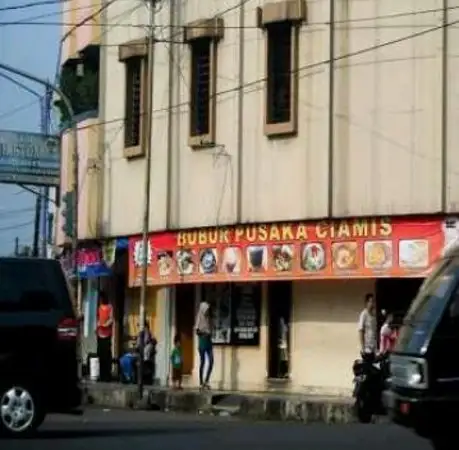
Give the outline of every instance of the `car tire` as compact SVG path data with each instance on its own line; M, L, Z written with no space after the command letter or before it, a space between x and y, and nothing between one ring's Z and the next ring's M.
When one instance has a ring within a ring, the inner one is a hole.
M24 437L33 434L44 421L46 414L38 390L25 383L17 383L12 382L8 383L2 383L0 387L0 434L9 437Z

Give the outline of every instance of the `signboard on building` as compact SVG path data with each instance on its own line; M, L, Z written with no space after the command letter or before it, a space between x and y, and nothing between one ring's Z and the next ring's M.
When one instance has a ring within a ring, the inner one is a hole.
M5 183L58 186L60 174L60 139L56 136L50 136L34 133L28 133L12 131L0 131L0 182Z
M147 253L148 271L148 285L208 282L241 281L397 277L422 277L428 274L433 263L441 254L444 249L459 239L459 220L436 218L396 218L357 219L249 225L151 234L149 238ZM129 244L129 285L136 286L140 285L143 254L141 237L131 237Z

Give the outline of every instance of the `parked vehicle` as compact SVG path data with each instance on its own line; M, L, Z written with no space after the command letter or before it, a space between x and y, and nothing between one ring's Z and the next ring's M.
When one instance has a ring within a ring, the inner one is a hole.
M420 435L431 440L434 448L440 450L457 448L457 419L459 411L459 249L452 249L436 265L432 273L422 285L405 318L391 361L391 387L386 400L392 420L396 423L412 429Z
M20 436L32 433L44 420L46 415L51 412L68 413L81 413L82 393L79 381L77 354L78 323L73 308L66 280L58 261L34 258L0 258L0 434Z
M353 396L355 400L354 406L356 415L360 423L370 423L375 415L380 415L385 413L382 398L383 391L386 389L386 384L389 374L388 367L388 361L386 356L377 356L373 353L362 353L362 358L355 361L353 365L354 381L354 387Z

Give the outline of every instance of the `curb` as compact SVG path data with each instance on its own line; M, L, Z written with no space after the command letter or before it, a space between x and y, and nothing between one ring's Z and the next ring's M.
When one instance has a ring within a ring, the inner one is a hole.
M85 386L84 391L85 404L115 409L131 409L149 411L173 412L233 417L250 420L281 421L292 421L305 423L340 424L356 423L352 402L345 399L323 400L311 398L305 399L292 396L248 395L241 394L188 391L177 391L146 388L144 398L139 402L136 386L129 386L115 387L94 384ZM377 418L375 422L380 423L381 419Z

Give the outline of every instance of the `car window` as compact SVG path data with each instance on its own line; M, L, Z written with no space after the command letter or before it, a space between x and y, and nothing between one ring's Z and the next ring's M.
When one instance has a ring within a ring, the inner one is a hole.
M55 261L50 261L27 259L6 259L0 261L0 311L48 311L56 309L62 309L67 311L71 305L65 279L59 266Z
M399 352L416 353L422 353L428 340L433 336L437 329L437 325L440 324L441 329L444 330L444 318L451 304L451 300L455 290L459 282L459 262L457 258L452 259L450 258L441 263L423 285L419 291L417 296L413 302L405 319L398 338L395 350Z
M459 261L456 259L449 259L440 264L426 280L421 287L408 312L405 320L412 321L436 321L439 316L442 315L449 298L447 294L451 287L457 283L459 274Z

